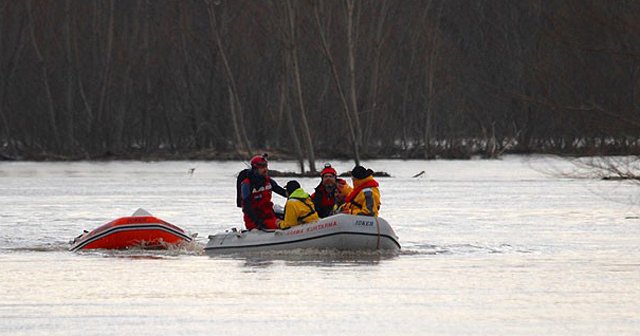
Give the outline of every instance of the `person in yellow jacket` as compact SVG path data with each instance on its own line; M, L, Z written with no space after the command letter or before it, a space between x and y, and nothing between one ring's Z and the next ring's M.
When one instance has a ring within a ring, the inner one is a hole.
M285 205L285 211L284 220L280 221L278 225L280 229L284 229L301 224L317 221L319 218L309 194L305 192L297 181L293 180L287 183L286 188L288 199Z
M361 215L377 217L380 207L380 197L379 184L373 177L373 171L360 166L355 166L351 173L353 182L353 191L349 194L345 200L345 204L342 212L354 215Z

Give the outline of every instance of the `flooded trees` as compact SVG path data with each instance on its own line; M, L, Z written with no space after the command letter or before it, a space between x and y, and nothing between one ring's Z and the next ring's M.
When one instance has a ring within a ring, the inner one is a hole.
M494 158L509 152L548 152L574 154L619 154L640 152L638 121L640 71L638 51L631 47L640 43L640 32L634 14L640 11L636 2L622 1L610 6L596 1L467 1L463 0L305 1L192 0L177 2L167 0L105 1L52 1L15 0L0 4L0 154L14 156L66 158L137 157L156 154L177 157L246 157L253 151L274 151L315 171L316 158L342 158L356 161L378 157L427 158L467 158L474 154Z
M216 16L216 6L219 4L215 1L209 0L205 0L207 7L209 18L211 33L215 42L223 67L227 82L227 88L229 96L229 110L234 131L237 145L242 145L250 157L252 155L251 146L247 134L246 127L244 123L243 109L239 96L238 88L223 44L219 26Z
M314 5L313 11L316 25L320 37L323 54L330 68L331 74L335 88L338 94L345 117L349 132L349 138L353 150L352 154L356 165L360 165L360 159L359 120L357 112L352 109L356 104L349 105L344 87L340 78L335 60L329 45L329 39L326 26L327 18L328 14L321 14L321 10L322 2L318 1ZM351 11L347 20L347 26L352 25L353 15L351 5ZM350 30L348 34L352 34ZM331 11L326 12L331 13Z
M304 101L299 62L297 34L296 36L297 27L296 12L290 0L286 0L285 10L286 14L288 30L288 40L287 42L289 54L285 63L288 67L293 77L297 104L299 113L300 123L301 123L306 152L308 156L309 168L310 172L316 172L315 161L315 153L310 128L307 119L307 111L305 107ZM301 164L301 172L304 173L304 166ZM293 128L291 132L296 132Z

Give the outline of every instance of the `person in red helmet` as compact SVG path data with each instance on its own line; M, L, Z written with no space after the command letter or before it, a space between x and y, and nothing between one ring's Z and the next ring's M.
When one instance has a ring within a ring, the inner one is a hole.
M277 222L278 220L273 210L272 195L272 191L284 197L287 197L285 189L280 186L268 176L268 163L266 155L259 155L253 157L250 162L252 168L247 172L247 176L240 182L241 199L241 203L246 229L251 230L255 228L262 230L274 230L278 228Z
M352 189L344 179L338 178L336 170L328 163L326 163L322 171L320 172L321 180L320 184L315 188L315 192L311 196L316 210L320 218L331 216L337 208L338 208L343 204L346 197L351 191Z

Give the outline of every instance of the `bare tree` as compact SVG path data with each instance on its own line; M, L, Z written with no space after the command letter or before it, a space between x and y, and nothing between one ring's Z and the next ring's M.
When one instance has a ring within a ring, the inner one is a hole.
M347 33L348 69L349 87L348 85L351 107L352 119L354 123L355 137L358 147L362 146L362 128L360 122L358 105L357 100L356 74L355 57L355 51L357 39L354 24L354 15L355 5L354 0L345 0L345 4Z
M209 0L205 0L208 7L209 18L210 22L210 29L218 49L219 54L222 61L224 70L227 77L228 85L228 89L230 96L230 111L233 125L236 135L236 140L238 144L243 144L245 150L251 157L252 153L242 116L242 105L239 99L237 86L222 42L217 21L215 8L217 5L215 1Z
M7 99L8 85L12 82L21 58L21 54L26 44L25 19L25 15L21 15L17 22L19 22L13 45L13 48L9 48L11 42L9 39L9 34L3 34L5 11L8 7L10 3L6 2L0 11L0 60L4 60L4 54L5 50L10 50L8 57L8 65L6 68L0 61L0 120L2 127L4 139L10 146L9 151L15 151L14 141L16 140L5 111L5 106ZM5 35L7 39L6 48L4 43Z
M76 146L74 121L75 117L74 106L74 82L73 57L71 37L71 24L72 19L71 10L71 0L66 0L65 3L64 37L65 59L66 83L66 96L65 102L66 104L67 126L65 131L67 135L68 143L71 147L71 151L74 152Z
M49 77L47 65L41 52L35 30L36 28L36 23L33 17L33 13L31 0L26 0L26 7L29 23L32 44L40 69L43 88L46 96L48 110L49 126L53 133L54 149L59 151L61 148L61 143L56 115L55 107L49 81Z
M279 109L285 113L290 137L293 142L295 151L297 155L297 159L300 169L301 173L305 173L304 157L292 114L290 107L286 102L287 98L287 80L286 75L284 75L280 86L281 89L280 94L280 100ZM284 61L288 63L288 59Z
M373 38L373 66L371 70L369 97L369 109L367 114L366 123L363 133L363 144L365 153L368 152L368 147L371 143L370 139L373 132L374 121L379 108L378 102L379 96L381 61L385 36L388 32L385 28L389 9L387 0L380 1L380 10L377 14L377 20L373 21L375 25L375 34Z
M360 165L360 145L357 130L357 123L353 119L353 115L350 109L337 72L336 65L330 50L326 34L322 23L320 11L321 1L319 1L314 3L314 17L321 40L323 53L330 67L333 80L341 101L349 130L351 143L352 143L354 160L356 165Z
M295 87L299 110L300 119L303 127L306 151L308 155L310 172L316 172L315 161L315 153L311 133L307 121L306 112L302 90L301 77L298 62L298 44L296 38L296 13L294 8L292 8L290 0L286 0L286 11L289 29L290 59L292 66ZM302 173L304 173L304 166L301 166Z
M91 127L91 133L97 135L98 137L99 148L102 150L106 144L105 142L107 137L100 124L105 119L107 101L109 98L107 91L111 85L112 79L112 60L114 32L114 0L108 0L107 7L108 5L107 13L108 17L107 22L103 61L102 66L102 74L100 80L100 90L96 112L96 116Z
M433 136L433 101L435 97L434 92L434 80L436 68L436 62L440 48L438 44L439 32L439 27L442 14L443 3L438 3L436 10L436 14L433 32L430 39L431 41L428 51L426 54L425 81L425 97L426 101L425 108L424 137L424 158L427 159L432 155L430 146L430 142Z

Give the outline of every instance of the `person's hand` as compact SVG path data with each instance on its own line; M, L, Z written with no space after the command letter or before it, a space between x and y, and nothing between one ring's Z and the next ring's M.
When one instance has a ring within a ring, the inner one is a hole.
M277 227L281 230L287 230L291 227L282 227L282 224L284 224L284 221L280 220L278 220L277 223Z

